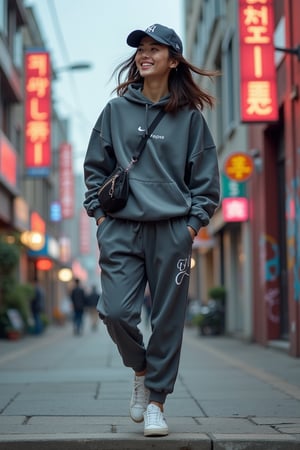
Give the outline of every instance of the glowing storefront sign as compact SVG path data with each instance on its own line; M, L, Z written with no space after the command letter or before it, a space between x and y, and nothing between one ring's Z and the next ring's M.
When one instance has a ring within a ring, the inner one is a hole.
M91 245L90 238L90 222L89 218L86 213L86 211L82 208L80 212L80 254L89 254L90 252L90 243Z
M37 270L43 271L47 271L51 270L53 266L53 262L50 259L46 258L38 258L36 262L36 266Z
M59 151L59 188L60 194L61 214L63 219L68 219L73 217L74 213L74 178L73 167L72 148L69 143L61 143Z
M233 198L224 198L222 201L222 211L223 217L225 222L243 222L248 220L249 216L249 210L248 199L243 197L237 197Z
M0 176L3 177L6 182L12 187L17 187L17 154L15 150L4 134L0 131Z
M254 165L252 157L245 153L241 152L236 152L230 154L225 161L224 166L224 172L228 178L237 182L243 182L249 179L253 173Z
M37 212L32 212L30 218L30 222L31 230L24 231L21 235L21 242L25 245L29 247L33 251L40 251L44 247L45 243L45 237L46 225L44 220L40 216Z
M232 197L246 197L246 182L238 182L229 178L223 172L221 175L222 196L223 198Z
M241 118L242 122L263 122L278 121L278 116L276 74L275 67L273 37L274 28L273 11L273 0L239 0L240 61L241 91Z
M58 275L58 279L63 282L68 282L72 280L73 276L72 270L68 268L63 268L59 270Z
M56 201L54 202L52 202L50 206L50 220L54 222L58 222L61 221L62 216L61 211L61 206L60 202Z
M35 211L34 210L31 214L30 220L31 222L31 230L34 231L40 232L41 234L45 234L46 228L46 224L45 222L39 214Z
M51 162L51 70L49 53L42 51L28 50L25 55L25 165L28 175L35 176L46 176L49 174Z

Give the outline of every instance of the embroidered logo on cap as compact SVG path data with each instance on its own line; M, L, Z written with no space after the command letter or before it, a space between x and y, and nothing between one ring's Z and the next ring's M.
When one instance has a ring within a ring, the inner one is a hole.
M146 32L151 32L151 33L155 32L156 26L157 25L153 25L149 26L146 30Z

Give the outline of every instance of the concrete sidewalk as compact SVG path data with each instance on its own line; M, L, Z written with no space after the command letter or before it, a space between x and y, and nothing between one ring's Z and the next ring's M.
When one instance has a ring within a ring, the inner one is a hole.
M128 416L128 406L131 393L132 372L122 366L119 355L101 324L97 332L92 332L87 322L84 335L80 337L73 336L70 324L60 328L51 327L42 337L28 337L16 342L0 341L0 450L63 450L167 449L178 450L268 450L300 450L300 360L293 358L282 352L224 337L199 337L195 329L186 329L179 374L174 393L168 397L165 410L170 432L169 436L161 438L143 438L143 425L133 423Z

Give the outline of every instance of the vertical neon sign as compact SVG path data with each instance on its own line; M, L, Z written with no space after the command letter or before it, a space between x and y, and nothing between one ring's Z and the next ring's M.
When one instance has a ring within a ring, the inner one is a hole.
M273 32L274 28L273 13L273 4L272 0L239 0L240 58L241 92L241 118L242 122L270 122L278 120L276 73L274 59Z
M34 51L28 51L25 55L25 165L28 175L35 176L46 176L49 174L51 162L51 79L50 58L48 53L43 51Z

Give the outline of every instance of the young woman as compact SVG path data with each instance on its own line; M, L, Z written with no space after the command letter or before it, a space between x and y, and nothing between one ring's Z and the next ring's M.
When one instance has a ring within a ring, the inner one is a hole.
M137 49L132 57L116 68L118 78L117 97L108 102L97 121L91 135L84 164L84 172L87 189L84 205L88 214L96 219L100 258L102 292L97 309L119 351L125 365L134 370L134 383L130 406L130 417L137 422L144 422L144 436L168 435L168 427L163 414L163 408L167 395L173 391L178 369L188 292L192 243L200 227L207 225L219 202L219 174L215 145L201 111L205 105L213 106L213 98L202 90L193 80L192 72L205 76L214 75L190 65L182 55L182 42L174 30L156 23L144 31L138 30L131 32L127 39L128 45ZM99 202L97 192L118 163L124 168L128 166L140 140L157 114L163 108L165 114L147 141L145 148L138 162L129 170L129 197L125 207L115 213L105 214ZM152 300L151 321L152 332L146 349L138 325L140 320L145 288L148 281Z

